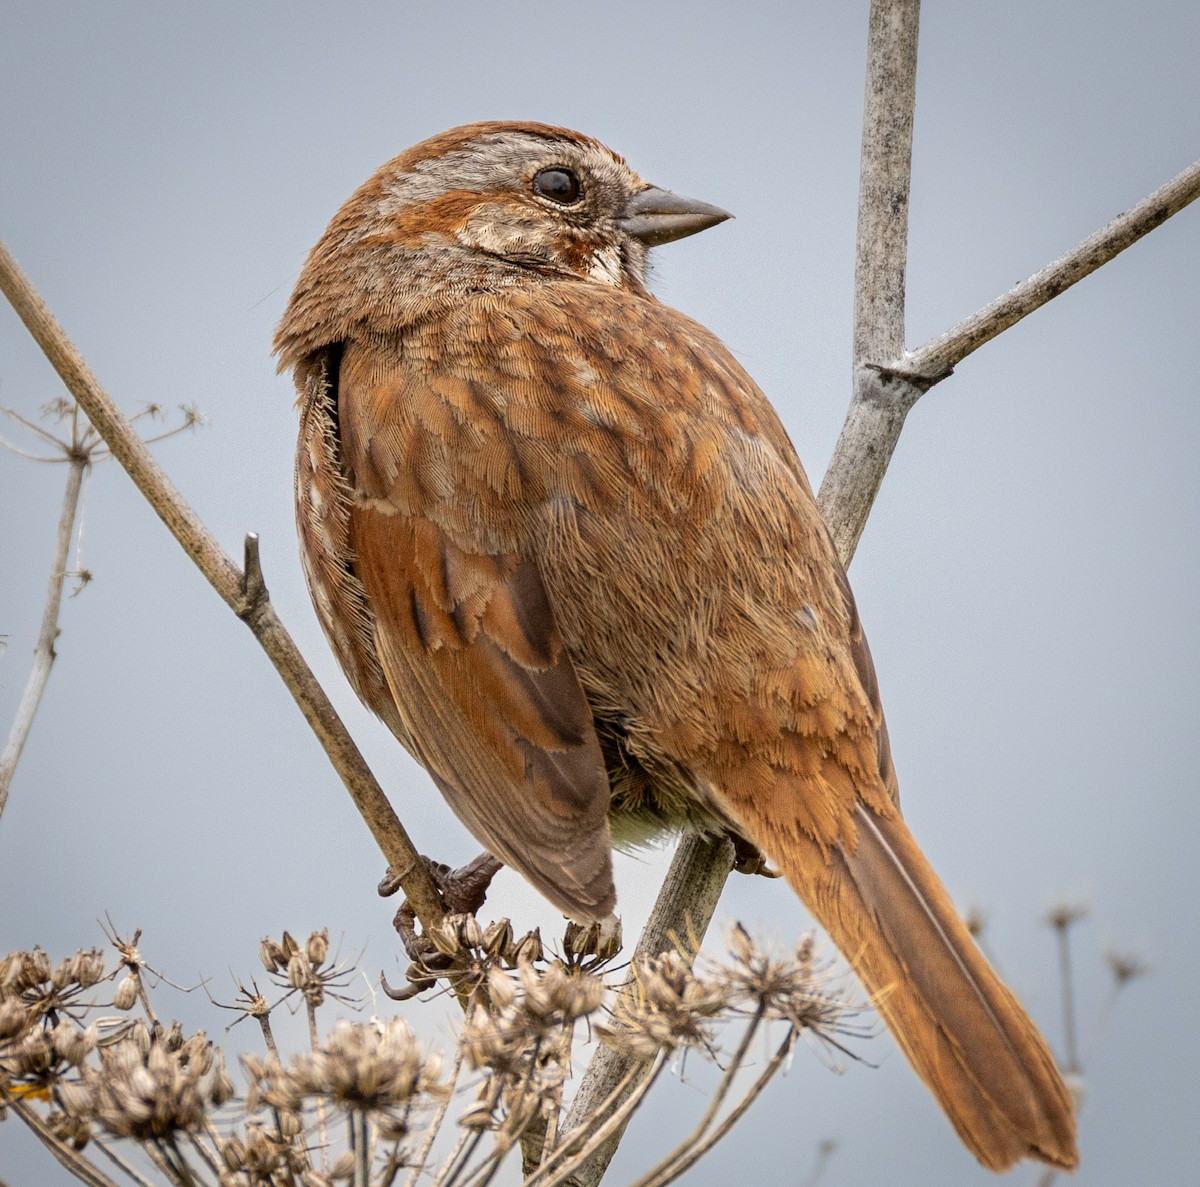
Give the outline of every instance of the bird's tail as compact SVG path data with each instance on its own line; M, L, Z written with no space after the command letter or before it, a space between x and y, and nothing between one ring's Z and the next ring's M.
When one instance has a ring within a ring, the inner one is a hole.
M986 1167L999 1171L1028 1156L1067 1169L1078 1165L1073 1104L1048 1046L1030 1018L987 963L958 916L949 897L897 812L885 818L860 805L855 816L857 839L824 857L814 843L808 855L800 845L772 857L857 973L909 1061L934 1094L965 1144Z

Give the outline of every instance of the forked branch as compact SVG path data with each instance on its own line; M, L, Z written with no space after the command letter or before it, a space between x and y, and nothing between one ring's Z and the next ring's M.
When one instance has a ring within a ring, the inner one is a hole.
M850 409L820 488L818 502L844 566L851 561L910 409L925 391L945 377L968 354L1068 288L1200 196L1200 164L1191 167L1068 253L949 331L911 353L904 350L905 273L920 0L872 0L870 15L856 260L853 389ZM730 852L684 837L648 923L646 935L703 937L732 864ZM622 1055L601 1048L581 1083L573 1118L602 1094L599 1085L615 1083L623 1075ZM616 1147L614 1143L576 1176L579 1187L596 1187Z

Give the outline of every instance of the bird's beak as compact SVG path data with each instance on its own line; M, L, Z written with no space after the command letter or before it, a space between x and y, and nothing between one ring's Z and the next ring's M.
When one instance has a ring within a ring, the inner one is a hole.
M730 213L715 206L651 186L633 194L626 204L618 223L624 231L650 248L692 235L733 217Z

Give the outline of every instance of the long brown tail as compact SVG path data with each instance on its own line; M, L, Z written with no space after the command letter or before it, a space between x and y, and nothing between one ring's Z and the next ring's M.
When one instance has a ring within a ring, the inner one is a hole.
M802 844L771 855L857 973L913 1067L932 1091L964 1142L985 1166L1000 1171L1029 1156L1067 1169L1078 1165L1073 1104L1046 1042L1016 999L993 972L960 920L947 893L898 814L885 818L860 805L855 820L858 835L855 847L841 846L828 861Z

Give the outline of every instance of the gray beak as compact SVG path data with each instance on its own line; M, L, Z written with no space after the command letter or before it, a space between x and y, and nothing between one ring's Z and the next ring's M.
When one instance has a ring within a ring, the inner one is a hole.
M710 204L684 197L651 185L631 196L618 223L624 231L650 248L692 235L733 217L730 213Z

